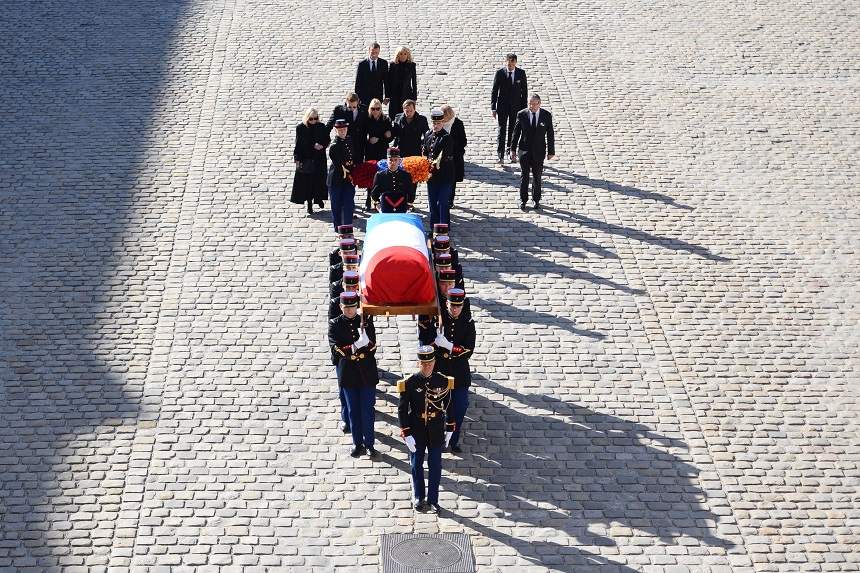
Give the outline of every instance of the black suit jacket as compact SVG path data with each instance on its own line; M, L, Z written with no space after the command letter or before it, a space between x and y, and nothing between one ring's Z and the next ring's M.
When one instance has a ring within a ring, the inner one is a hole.
M373 98L378 98L381 102L385 95L385 87L388 71L388 65L387 61L381 58L377 58L376 65L376 72L372 74L370 70L370 60L367 58L358 63L355 82L355 93L359 96L361 103L367 106Z
M538 126L534 129L531 124L531 114L527 107L518 113L511 144L512 149L516 148L520 157L530 153L533 159L543 160L548 155L555 155L554 138L554 132L551 112L540 108L537 120Z
M368 114L366 106L359 105L357 119L354 119L352 110L345 104L340 104L334 108L326 124L327 132L332 130L336 119L344 119L349 123L348 130L348 134L353 140L357 139L356 135L360 134Z
M527 96L528 92L526 75L523 69L515 68L514 73L514 80L513 85L509 79L507 67L505 66L496 71L493 84L491 96L491 109L500 113L508 112L512 113L527 107Z

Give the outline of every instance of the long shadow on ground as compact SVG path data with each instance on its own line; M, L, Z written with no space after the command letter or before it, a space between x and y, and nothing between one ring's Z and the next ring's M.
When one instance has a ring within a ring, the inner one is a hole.
M145 150L147 130L161 98L171 37L185 16L185 1L166 2L3 2L0 24L0 114L2 122L0 185L0 529L0 564L17 571L55 568L61 555L70 563L84 564L90 554L109 551L111 538L89 537L98 521L103 533L118 510L134 427L138 417L149 349L138 333L152 333L161 290L143 292L164 259L151 250L158 237L147 233L127 234L130 223L141 225L143 211L150 221L164 215L151 197L141 196L137 179Z

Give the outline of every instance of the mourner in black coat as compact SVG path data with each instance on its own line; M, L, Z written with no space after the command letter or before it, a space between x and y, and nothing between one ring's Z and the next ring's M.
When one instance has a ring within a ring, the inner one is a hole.
M296 204L307 203L307 212L312 215L314 201L320 207L324 206L324 201L327 197L326 176L326 149L330 142L328 131L319 121L319 115L315 109L311 109L306 112L304 121L296 126L295 142L293 155L296 167L290 201Z
M403 113L397 114L392 123L394 139L394 145L399 148L402 157L418 156L421 155L421 147L424 136L430 128L426 117L416 112L414 101L408 100L404 104L404 108Z
M454 173L454 181L449 202L449 208L453 206L457 183L464 181L465 167L465 149L467 145L467 139L464 124L456 115L452 107L448 105L443 105L441 109L445 115L445 128L449 133L453 143Z
M362 104L367 105L374 99L382 100L387 96L385 93L385 87L388 71L388 61L378 57L380 49L378 43L372 43L369 48L368 58L360 61L357 67L355 81L355 92L360 99Z
M529 173L533 173L532 196L536 209L540 209L541 189L541 177L545 158L549 160L553 159L555 155L554 131L551 113L540 108L540 98L534 93L529 100L529 107L518 113L512 141L512 158L516 152L519 159L522 173L520 187L520 208L525 210L528 197Z
M407 100L417 100L418 96L416 64L412 61L411 52L406 48L400 48L389 66L386 81L386 95L389 99L389 117L393 118L402 111L403 102Z
M375 99L370 102L369 113L365 116L364 123L364 130L367 140L365 146L365 160L377 160L385 159L388 146L393 137L392 124L390 118L382 113L382 105L380 101Z
M491 106L492 112L498 123L497 142L497 151L499 162L503 162L504 156L510 153L512 146L511 141L516 119L516 114L527 106L527 81L525 71L517 67L517 58L515 54L508 54L506 58L506 65L499 69L495 73L491 95Z

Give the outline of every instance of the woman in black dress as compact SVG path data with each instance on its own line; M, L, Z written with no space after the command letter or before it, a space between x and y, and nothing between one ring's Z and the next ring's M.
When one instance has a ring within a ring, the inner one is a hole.
M457 183L464 181L464 171L465 163L464 158L467 141L464 125L451 106L446 104L441 106L444 116L444 128L450 135L453 141L455 176L455 182L451 194L449 204L449 208L453 208Z
M417 76L416 65L413 61L411 51L405 47L398 47L389 65L389 69L386 79L386 93L389 99L389 117L393 119L402 111L402 105L405 100L417 100L418 95L417 88Z
M385 159L389 142L393 139L392 124L390 118L382 113L382 102L378 99L373 99L370 104L368 110L368 117L363 127L367 138L364 151L364 161ZM370 209L371 198L369 187L365 204L366 209Z
M327 174L326 149L330 142L330 136L323 123L319 122L319 115L316 109L310 107L304 114L302 122L296 126L296 133L294 151L294 158L296 169L290 201L296 204L307 203L307 214L313 214L314 201L320 208L324 207L324 201L327 195L326 178Z

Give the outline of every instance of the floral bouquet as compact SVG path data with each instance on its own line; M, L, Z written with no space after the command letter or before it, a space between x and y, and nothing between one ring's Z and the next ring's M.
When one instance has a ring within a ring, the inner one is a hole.
M403 158L401 164L403 169L408 172L414 184L425 182L429 179L430 173L430 162L426 157L420 156L410 156Z
M377 171L377 160L370 160L357 165L350 171L353 183L357 187L366 189L372 186L374 177Z

